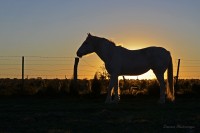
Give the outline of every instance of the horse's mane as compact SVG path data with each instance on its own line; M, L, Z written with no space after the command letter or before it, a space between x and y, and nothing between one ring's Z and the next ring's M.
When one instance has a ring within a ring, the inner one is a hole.
M114 46L116 46L116 44L111 40L104 38L100 38Z
M99 41L105 42L109 44L111 46L115 46L113 47L117 46L113 41L105 38L96 36L91 36L93 37Z

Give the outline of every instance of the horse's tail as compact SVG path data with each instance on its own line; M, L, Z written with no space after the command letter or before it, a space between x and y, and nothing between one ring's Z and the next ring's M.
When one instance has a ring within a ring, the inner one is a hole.
M170 59L168 67L167 76L167 81L168 79L167 86L167 97L170 101L174 101L175 100L174 91L174 83L173 79L174 81L173 76L173 67L172 58L170 54Z

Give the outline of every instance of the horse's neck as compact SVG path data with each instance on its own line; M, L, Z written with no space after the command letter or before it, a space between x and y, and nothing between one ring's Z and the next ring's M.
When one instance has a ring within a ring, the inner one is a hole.
M98 43L96 48L96 52L95 50L96 54L101 58L102 61L103 59L104 63L106 63L110 62L110 61L112 57L113 47L115 47L109 44L102 43Z

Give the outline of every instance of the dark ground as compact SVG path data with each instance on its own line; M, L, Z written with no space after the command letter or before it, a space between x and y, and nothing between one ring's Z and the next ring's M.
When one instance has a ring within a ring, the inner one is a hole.
M25 132L34 132L63 133L135 133L139 132L154 133L158 132L161 133L171 133L173 132L190 133L200 132L200 98L177 98L175 103L167 103L163 105L156 104L158 99L147 97L132 97L122 97L120 104L108 105L104 104L105 97L95 99L83 97L75 98L30 98L0 98L0 133Z

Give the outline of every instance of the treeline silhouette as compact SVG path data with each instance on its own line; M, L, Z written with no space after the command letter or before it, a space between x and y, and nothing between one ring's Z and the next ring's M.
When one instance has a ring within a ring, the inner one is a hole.
M32 79L25 79L24 83L24 87L22 88L21 80L19 79L0 79L0 95L1 97L12 96L39 96L43 97L48 96L54 97L59 96L73 96L88 95L94 97L98 97L98 96L106 94L108 85L109 84L109 80L104 78L99 78L97 75L93 77L95 78L90 80L86 79L79 79L75 85L73 79L44 79L40 78ZM132 95L139 96L143 95L152 96L159 96L159 85L157 81L158 80L120 80L119 82L119 86L121 91L121 95ZM180 79L177 86L176 85L175 91L177 96L194 96L199 97L200 93L200 80L198 79Z

